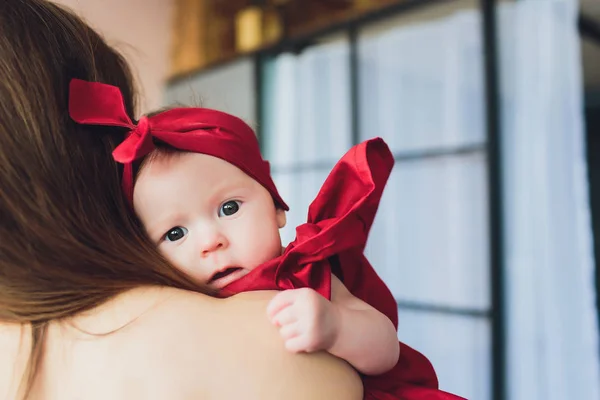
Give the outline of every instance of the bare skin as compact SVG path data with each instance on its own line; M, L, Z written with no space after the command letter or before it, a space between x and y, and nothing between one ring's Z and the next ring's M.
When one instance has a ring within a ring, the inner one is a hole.
M32 399L193 399L362 399L363 391L359 376L349 364L327 353L295 354L286 351L275 328L265 316L265 307L277 292L256 292L244 293L224 300L178 290L162 288L143 288L126 293L92 311L68 321L52 324L48 332L44 360L32 394ZM25 328L0 324L0 399L14 399L29 344Z

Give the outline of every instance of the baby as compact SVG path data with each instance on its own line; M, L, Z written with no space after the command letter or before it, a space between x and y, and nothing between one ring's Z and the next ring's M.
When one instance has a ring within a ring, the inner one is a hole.
M159 147L145 158L135 180L133 195L133 207L152 241L156 243L160 252L174 265L198 282L218 291L246 275L255 268L282 255L279 229L286 225L285 203L280 202L278 195L272 196L268 189L234 165L220 158L200 153L164 150ZM324 350L346 360L362 373L369 375L381 374L392 368L398 361L399 347L395 328L390 319L374 308L352 295L334 274L331 278L331 302L309 287L283 291L274 297L268 306L267 313L272 323L277 326L287 349L294 352L311 352ZM269 181L268 188L276 194L275 186ZM259 153L252 155L261 159ZM247 150L254 151L255 145Z
M309 210L308 222L298 227L296 240L282 250L279 230L285 226L287 205L280 196L270 175L269 164L261 158L257 139L249 126L236 117L214 110L195 108L175 109L142 119L134 125L124 109L119 88L103 84L74 80L70 84L70 116L80 124L119 126L129 129L124 141L113 152L114 159L123 164L122 189L148 234L166 259L197 282L213 290L216 295L230 295L247 290L282 289L269 303L266 312L271 322L277 327L287 349L293 352L312 352L324 350L347 361L363 374L366 399L460 399L455 396L438 390L435 372L424 356L404 344L401 355L396 331L397 313L395 299L363 256L362 252L379 200L393 164L393 156L380 138L355 146L336 165Z

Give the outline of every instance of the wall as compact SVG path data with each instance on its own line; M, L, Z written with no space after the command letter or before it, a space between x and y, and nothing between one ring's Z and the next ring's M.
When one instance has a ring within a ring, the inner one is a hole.
M169 65L169 51L171 36L172 8L173 0L55 0L55 2L69 7L82 17L92 26L103 34L108 43L123 53L132 66L140 89L140 111L144 112L158 108L163 104L163 88Z

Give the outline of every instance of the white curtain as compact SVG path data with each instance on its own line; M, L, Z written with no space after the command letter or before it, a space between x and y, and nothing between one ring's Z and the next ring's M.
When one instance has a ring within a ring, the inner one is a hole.
M503 147L506 278L509 399L530 400L600 399L600 380L598 334L594 293L592 240L586 169L583 121L581 61L576 20L578 11L574 0L529 0L500 8L500 21Z

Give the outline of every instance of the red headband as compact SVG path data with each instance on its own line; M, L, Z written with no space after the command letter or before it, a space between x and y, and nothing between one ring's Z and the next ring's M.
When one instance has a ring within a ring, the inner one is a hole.
M74 79L70 81L69 112L72 119L79 124L124 127L130 130L126 135L124 140L113 152L113 158L124 165L122 184L126 196L133 205L133 188L134 184L133 163L141 159L154 149L153 137L179 150L205 154L220 158L236 166L259 183L269 191L277 206L288 210L286 203L282 200L270 175L269 163L262 159L257 139L251 128L239 118L219 111L203 108L175 108L150 117L143 116L136 126L127 115L120 89L111 85Z

